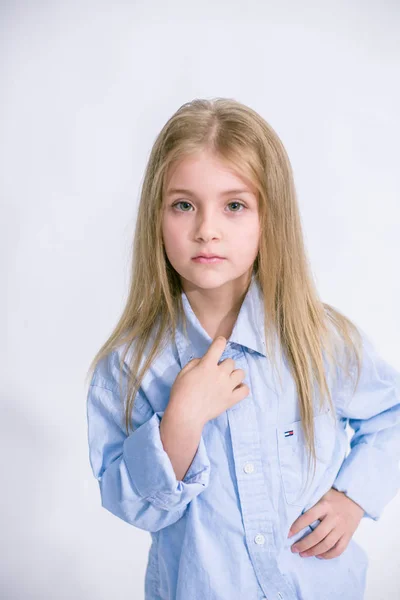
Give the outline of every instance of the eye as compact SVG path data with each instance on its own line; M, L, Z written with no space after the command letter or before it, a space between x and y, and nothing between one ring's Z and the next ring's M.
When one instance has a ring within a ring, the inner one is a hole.
M243 212L243 210L247 208L245 204L241 202L237 201L233 201L229 203L228 206L233 204L234 205L240 205L242 208L242 210L238 210L230 211L228 212ZM189 202L185 201L178 201L171 205L171 207L176 207L179 205L184 205L182 204L191 205ZM177 211L180 212L190 212L185 210L184 210L182 211Z
M238 205L242 206L242 210L236 210L232 212L243 212L243 210L247 208L242 202L237 201L233 201L228 204L229 205Z
M179 205L180 205L187 204L185 205L191 204L185 201L178 201L171 205L171 206L175 208L176 207ZM180 211L183 212L188 212L186 211Z

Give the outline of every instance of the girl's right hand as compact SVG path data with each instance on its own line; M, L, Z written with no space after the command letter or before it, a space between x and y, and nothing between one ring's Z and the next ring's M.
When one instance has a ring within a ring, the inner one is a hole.
M235 369L234 359L228 358L217 364L226 346L226 337L218 336L212 342L202 358L197 358L190 360L179 373L171 389L169 405L175 409L178 405L185 414L185 418L192 422L204 424L248 396L250 390L248 386L242 382L245 376L243 369Z

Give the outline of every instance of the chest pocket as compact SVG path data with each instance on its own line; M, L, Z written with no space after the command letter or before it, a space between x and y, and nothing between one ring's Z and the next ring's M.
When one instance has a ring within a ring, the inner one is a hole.
M335 444L335 426L330 407L314 417L316 464L315 474L313 479L313 468L312 457L310 458L311 464L308 483L307 480L307 448L300 420L279 425L277 429L279 465L283 487L287 503L290 505L303 506L306 499L306 495L315 490L330 464Z

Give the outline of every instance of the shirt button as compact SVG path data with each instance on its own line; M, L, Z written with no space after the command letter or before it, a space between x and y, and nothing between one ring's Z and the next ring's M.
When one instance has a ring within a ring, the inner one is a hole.
M247 473L252 473L254 471L254 467L253 463L249 462L250 463L246 463L246 465L244 467L244 471Z
M261 534L257 534L254 539L255 539L255 543L260 545L264 544L265 540L264 536Z

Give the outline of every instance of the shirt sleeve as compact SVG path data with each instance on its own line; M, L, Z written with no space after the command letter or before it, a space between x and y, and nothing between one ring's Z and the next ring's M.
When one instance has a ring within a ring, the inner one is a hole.
M341 394L342 402L338 405L343 417L347 418L350 426L354 430L350 443L350 451L344 460L332 487L344 493L364 509L364 516L377 521L380 517L385 507L396 495L400 487L400 373L379 355L375 346L360 327L363 352L359 384L354 392L354 382L343 386Z
M154 412L141 388L135 400L132 415L133 432L126 436L126 430L120 424L125 421L121 411L122 403L115 383L95 374L89 387L87 398L87 415L89 454L91 469L99 484L102 506L115 515L132 525L151 532L157 531L175 522L182 516L191 500L201 493L208 486L210 473L210 463L202 434L195 456L183 479L178 481L168 454L164 449L160 435L160 424L164 411Z

